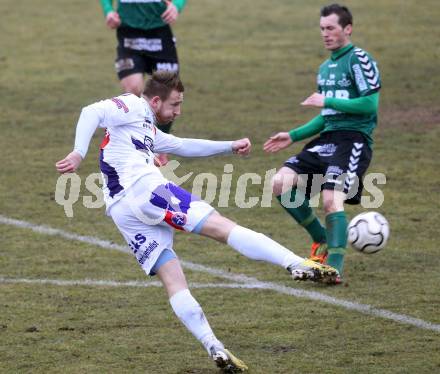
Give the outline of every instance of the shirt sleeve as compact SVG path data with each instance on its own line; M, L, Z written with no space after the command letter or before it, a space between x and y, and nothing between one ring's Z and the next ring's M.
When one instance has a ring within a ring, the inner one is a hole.
M114 11L112 4L112 0L100 0L100 4L102 8L105 17L108 13L112 11Z
M187 0L173 0L172 2L176 7L179 13L182 11L186 4Z
M80 116L77 123L74 147L74 151L78 152L84 160L87 153L90 142L93 135L99 125L102 121L101 113L95 109L94 105L90 105L82 109Z
M305 124L290 131L289 134L293 142L302 140L310 137L317 134L323 130L325 125L325 121L323 115L318 115L312 119L312 120Z
M379 92L375 92L367 96L364 96L352 99L325 98L324 107L334 109L342 112L354 114L363 114L368 115L377 113L379 102Z
M359 48L355 48L354 52L350 58L350 69L358 91L360 96L367 96L379 91L381 87L381 82L380 73L376 63L366 52Z
M170 153L178 156L187 157L206 157L215 155L232 153L232 141L215 141L200 139L180 138L170 134L167 134L157 129L155 141L155 152L162 153Z

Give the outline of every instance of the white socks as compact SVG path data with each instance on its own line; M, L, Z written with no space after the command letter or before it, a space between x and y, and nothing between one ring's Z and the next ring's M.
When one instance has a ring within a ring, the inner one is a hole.
M226 243L243 255L251 259L269 262L286 268L291 265L296 265L304 261L304 258L298 256L289 250L268 237L264 235L238 225L237 224L231 231Z
M198 340L202 343L210 355L210 348L215 345L217 347L224 348L222 343L216 338L207 320L201 307L191 294L189 290L185 289L174 294L169 300L174 312L180 320L195 337Z

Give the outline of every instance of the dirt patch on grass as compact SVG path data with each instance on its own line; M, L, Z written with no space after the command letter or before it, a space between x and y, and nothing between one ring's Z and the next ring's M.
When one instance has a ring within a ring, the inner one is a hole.
M379 116L379 122L381 126L388 127L400 128L417 132L424 132L437 126L440 124L440 107L394 107L390 106L388 107L381 108Z

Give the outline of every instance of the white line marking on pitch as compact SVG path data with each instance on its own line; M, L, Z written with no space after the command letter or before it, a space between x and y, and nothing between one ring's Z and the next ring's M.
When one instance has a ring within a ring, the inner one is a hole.
M49 279L18 278L12 278L0 276L0 284L35 284L44 285L67 286L86 286L119 287L136 287L141 288L156 287L161 288L163 284L159 281L125 281L103 280L86 279L82 280L71 280ZM257 289L262 288L257 284L229 283L198 283L190 282L189 286L194 289L213 288L247 289Z
M234 274L228 273L222 270L186 261L181 261L182 265L190 270L208 273L231 281L244 283L240 288L254 288L272 290L279 293L323 302L365 314L387 319L404 324L412 325L423 329L440 332L440 324L436 324L416 318L373 307L373 306L336 298L314 291L308 291L291 287L287 287L273 282L262 282L255 278L240 274ZM36 225L28 222L10 218L0 215L0 223L22 228L26 228L38 233L61 237L98 246L105 249L111 249L120 251L126 253L131 253L127 247L94 237L88 236L83 236L42 225Z

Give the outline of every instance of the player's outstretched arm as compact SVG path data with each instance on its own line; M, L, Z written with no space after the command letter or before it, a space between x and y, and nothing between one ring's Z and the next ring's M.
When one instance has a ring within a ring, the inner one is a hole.
M59 161L55 164L57 171L62 174L67 173L71 173L77 170L82 160L82 159L81 155L77 152L75 151L70 152L66 157Z
M74 150L71 152L64 158L55 164L57 171L61 173L68 173L76 171L86 154L92 137L102 119L100 117L99 113L94 107L98 104L93 104L84 108L83 108L76 127L76 132Z
M288 132L280 132L272 136L264 143L263 147L264 151L270 153L274 153L286 148L292 144L292 140Z
M251 148L251 143L248 138L244 138L233 141L215 141L203 139L181 138L170 134L166 134L157 129L155 141L155 152L160 153L168 153L183 157L206 157L225 154L235 153L241 155L248 155Z
M264 144L263 148L266 152L270 153L274 153L287 147L294 142L297 142L306 139L319 133L324 129L325 125L325 121L323 115L318 115L311 120L307 123L299 127L293 129L288 132L281 132L270 137Z
M248 138L244 138L235 141L232 143L232 147L233 153L243 156L245 156L249 155L251 148L251 143L249 139Z

